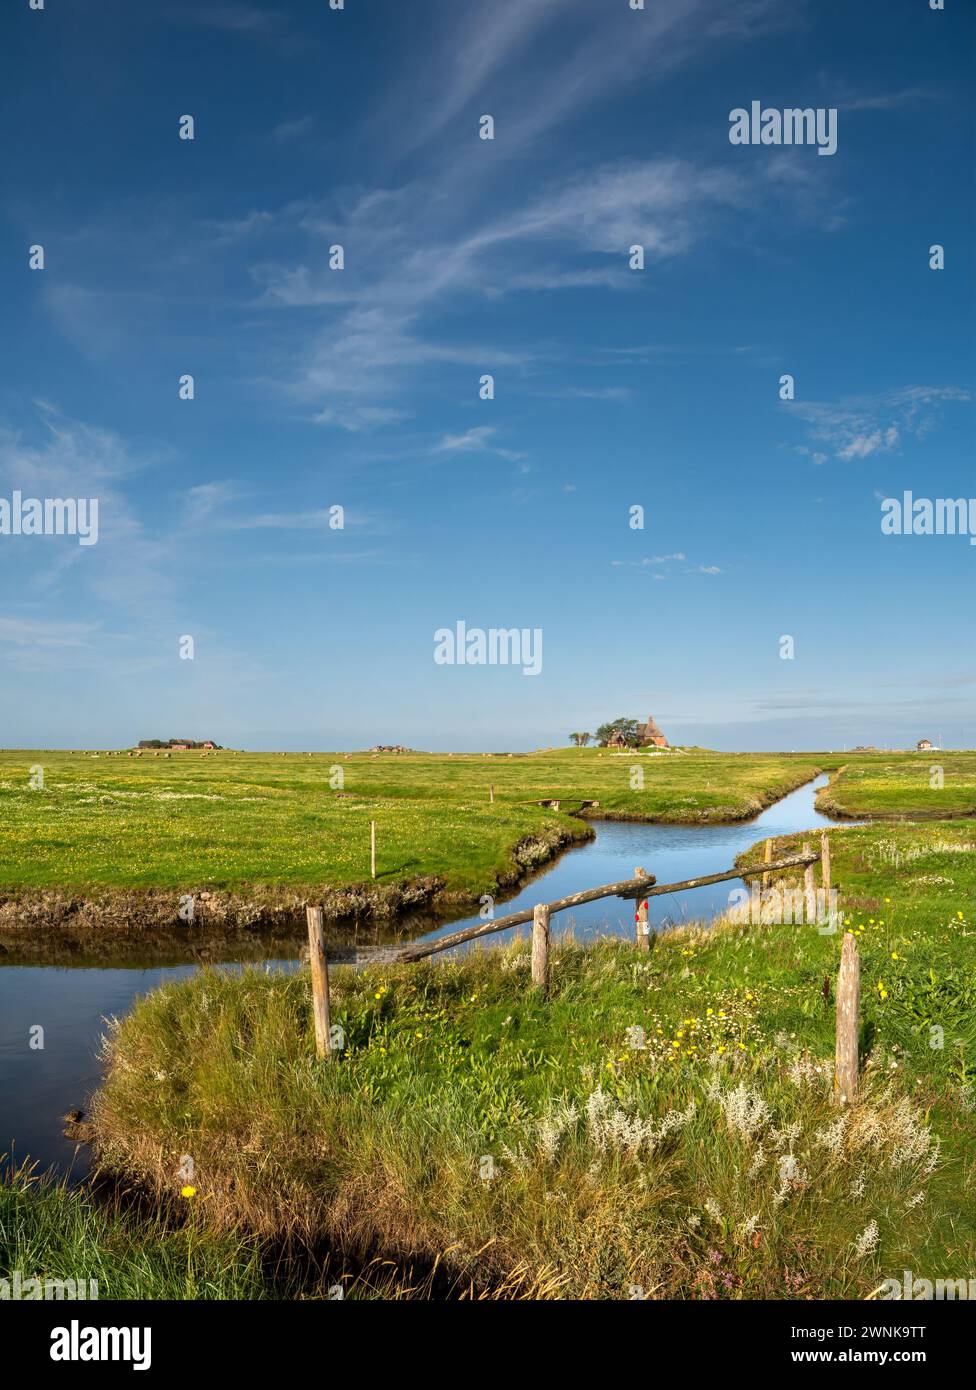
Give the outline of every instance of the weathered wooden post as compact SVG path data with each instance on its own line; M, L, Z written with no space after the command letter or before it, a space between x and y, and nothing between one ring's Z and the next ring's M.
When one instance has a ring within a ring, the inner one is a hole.
M547 992L549 985L549 955L550 933L549 926L550 914L548 904L536 904L533 910L533 918L531 964L532 986Z
M812 862L804 866L804 893L806 922L810 924L815 923L817 917L815 884L814 877L814 868ZM802 849L802 854L807 855L811 852L809 842L804 842Z
M494 789L493 784L490 784L489 790L490 794L490 802L494 804Z
M371 820L371 876L375 881L376 875L376 825L375 820Z
M831 865L829 839L825 830L821 835L821 868L822 886L824 890L826 902L831 886Z
M332 1060L328 965L326 957L324 934L324 915L322 907L308 906L307 912L313 1005L313 1012L317 1057Z
M843 938L836 992L835 1099L842 1103L850 1103L855 1099L857 1090L860 987L859 951L854 936L847 931Z
M772 858L772 840L768 837L764 843L764 862L768 864ZM770 875L764 872L761 879L761 893L765 893L768 889L770 885Z
M649 951L649 936L648 903L646 898L637 900L635 916L636 936L636 943L638 950ZM640 878L646 877L643 867L636 867L635 872L635 877Z

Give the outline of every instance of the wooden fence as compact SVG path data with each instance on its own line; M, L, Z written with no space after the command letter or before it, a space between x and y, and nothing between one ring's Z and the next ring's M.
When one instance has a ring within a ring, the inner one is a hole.
M437 938L396 948L326 952L323 912L320 906L306 907L309 942L316 1047L319 1058L332 1058L328 962L361 965L373 963L411 963L531 921L531 987L544 995L549 989L550 920L553 914L604 898L613 897L635 901L635 935L637 950L650 949L648 898L688 890L724 881L761 876L763 890L768 887L770 874L802 867L804 871L804 901L809 922L816 919L815 864L821 862L821 888L829 892L831 883L829 840L824 832L819 853L804 844L801 852L772 861L770 840L765 841L763 862L754 867L743 867L663 885L638 866L633 878L589 889ZM842 1102L853 1100L857 1090L860 981L856 939L848 932L844 938L836 992L835 1096Z

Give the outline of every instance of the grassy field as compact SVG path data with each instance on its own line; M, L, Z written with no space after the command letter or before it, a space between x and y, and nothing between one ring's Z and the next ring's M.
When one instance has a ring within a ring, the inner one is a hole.
M326 1240L351 1268L365 1256L439 1264L460 1282L547 1297L628 1298L638 1286L651 1298L867 1297L889 1276L969 1277L976 1266L976 835L970 823L848 828L832 835L834 877L862 955L862 1088L857 1104L840 1113L831 1101L833 998L841 937L806 926L723 925L662 934L645 957L622 941L556 947L551 998L531 992L526 944L418 966L336 972L332 1018L345 1030L345 1050L331 1067L314 1058L308 979L249 971L238 979L207 971L146 997L112 1037L108 1078L94 1110L104 1158L168 1196L178 1192L180 1155L196 1161L196 1206L212 1230L244 1229L301 1244Z
M890 818L937 818L976 816L976 754L931 751L927 753L904 754L894 758L889 755L878 755L871 759L853 760L842 768L818 797L818 806L825 814Z
M318 754L174 754L171 759L39 752L0 753L0 893L59 888L74 892L154 888L172 890L339 887L369 882L369 821L377 821L377 875L381 886L428 876L438 881L446 892L471 897L515 880L525 868L514 851L523 842L586 836L586 826L565 812L598 800L598 814L691 822L746 817L808 779L823 760L810 755L616 755L588 748L518 756ZM630 768L637 763L644 769L644 790L632 790ZM31 767L43 769L43 788L31 788ZM560 799L559 813L537 803Z
M0 752L0 894L29 893L52 889L81 893L155 889L179 892L341 888L369 883L369 822L377 821L379 890L426 878L439 892L462 900L511 884L561 844L588 832L571 812L590 802L590 815L691 823L746 818L822 770L836 774L822 796L823 809L853 816L882 813L964 815L976 812L976 754L889 755L676 753L661 755L566 749L523 755L174 754L170 759L42 752ZM944 787L933 790L929 770L934 761L944 768ZM634 766L642 769L643 787L632 786ZM559 812L538 803L559 800Z

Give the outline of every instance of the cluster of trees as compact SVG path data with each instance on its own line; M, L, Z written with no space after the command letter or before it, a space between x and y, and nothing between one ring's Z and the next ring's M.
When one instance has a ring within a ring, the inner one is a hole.
M576 747L584 747L594 739L599 746L606 746L614 732L619 732L627 746L638 748L642 741L639 730L643 727L638 720L624 717L620 717L598 726L595 735L588 732L574 732L569 735L570 740Z

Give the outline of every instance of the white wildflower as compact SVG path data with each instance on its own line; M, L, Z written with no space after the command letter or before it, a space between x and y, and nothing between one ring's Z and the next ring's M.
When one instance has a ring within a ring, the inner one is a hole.
M727 1126L749 1140L766 1125L770 1118L770 1109L759 1093L742 1082L738 1087L725 1093L721 1098L721 1102Z
M753 1179L758 1177L765 1163L765 1153L764 1146L760 1143L757 1147L748 1171L748 1177Z
M574 1103L559 1103L551 1107L538 1123L536 1127L536 1137L539 1149L546 1162L552 1162L556 1159L562 1138L577 1122L579 1113Z
M831 1156L836 1157L843 1152L843 1141L848 1121L848 1114L842 1114L834 1123L822 1129L815 1134L814 1141L817 1145L828 1150Z
M753 1234L757 1227L759 1219L759 1214L755 1213L739 1225L736 1232L738 1239L745 1241Z
M876 1220L872 1220L854 1243L855 1254L857 1258L863 1258L871 1254L876 1250L879 1239L879 1232Z

